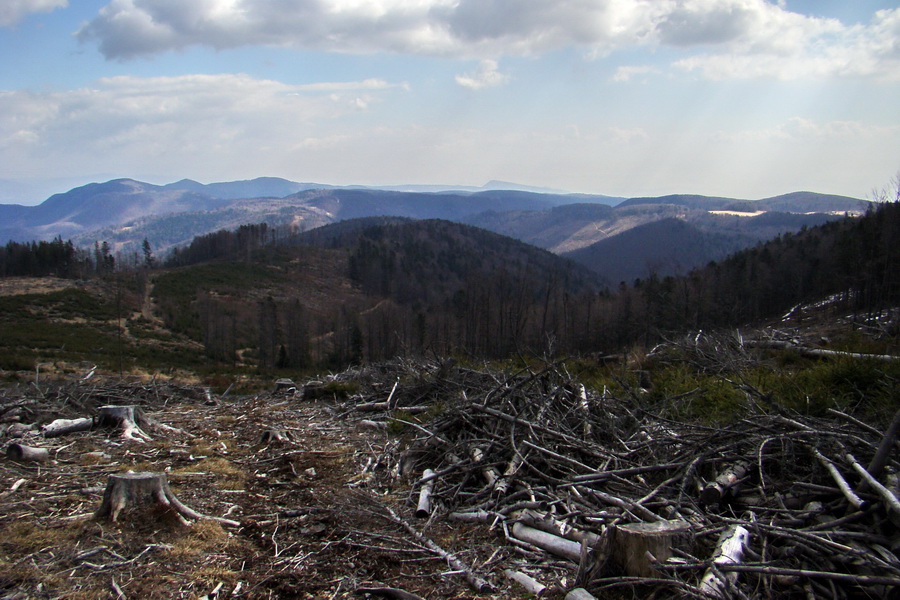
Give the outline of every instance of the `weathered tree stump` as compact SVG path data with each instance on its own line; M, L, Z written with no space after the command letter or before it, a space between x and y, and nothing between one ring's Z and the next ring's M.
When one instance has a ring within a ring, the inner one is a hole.
M297 390L296 385L292 379L286 378L280 378L275 381L275 385L273 393L278 394L294 394Z
M119 428L122 432L122 437L133 441L144 442L153 439L140 428L149 427L150 423L138 406L100 406L97 421L98 426L103 427Z
M49 458L49 451L45 448L37 448L16 443L8 445L6 453L8 459L20 462L43 462Z
M686 542L690 527L686 521L676 520L619 525L616 530L614 545L615 560L629 576L644 577L652 577L658 574L653 567L653 562L664 562L673 556L672 549Z
M285 442L290 440L290 435L284 430L277 428L271 428L263 431L260 441L261 444L265 444Z
M179 522L184 525L190 525L188 519L207 519L231 526L239 526L238 522L222 518L203 515L187 507L176 498L169 487L168 481L165 473L128 471L129 472L110 475L101 505L95 514L96 519L107 518L115 522L124 509L131 507L135 508L146 507L151 508L155 506L170 510Z

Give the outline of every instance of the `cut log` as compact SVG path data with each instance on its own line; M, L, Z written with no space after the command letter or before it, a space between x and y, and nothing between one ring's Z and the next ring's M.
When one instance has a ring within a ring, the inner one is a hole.
M94 427L94 419L88 417L76 419L57 419L41 427L41 434L47 438L65 435L76 432L88 431Z
M680 520L660 521L648 523L631 523L618 526L615 533L614 554L615 560L629 576L642 577L652 577L658 575L652 565L666 561L673 556L673 548L684 547L688 539L690 523Z
M212 520L228 526L239 526L238 522L222 518L203 515L189 508L179 501L170 490L167 478L165 473L127 471L129 472L114 474L109 476L101 505L95 514L95 519L109 518L114 523L126 508L152 507L157 506L170 511L182 525L190 525L186 518Z
M515 571L507 568L504 573L509 579L517 583L525 589L530 594L535 597L539 597L545 593L547 589L544 585L528 575L519 571Z
M715 480L707 484L703 489L700 496L701 503L705 505L710 505L719 503L729 496L733 496L737 494L737 486L747 475L749 471L749 463L742 461L735 463L719 474Z
M378 587L361 587L356 589L355 593L358 595L369 595L398 600L425 600L423 597L398 588Z
M596 597L588 592L583 588L576 588L569 591L565 596L565 600L596 600Z
M417 508L415 512L416 518L428 518L431 513L431 496L433 489L435 478L430 478L421 486ZM431 477L434 473L433 469L426 469L423 473L423 479Z
M32 447L16 443L8 445L6 453L8 459L20 462L41 462L46 461L49 457L49 449Z
M551 515L528 509L517 511L510 515L516 521L548 533L580 543L583 542L592 547L599 541L600 536L594 533L580 530L573 527L564 521L553 518Z
M579 563L581 558L581 544L558 536L547 533L520 523L515 523L511 529L511 533L513 537L519 540L533 545L557 556L559 556L575 563Z
M700 591L708 595L721 598L731 598L729 590L736 582L738 573L733 571L724 573L715 567L718 565L731 565L741 563L746 545L748 544L750 535L748 530L741 526L735 526L726 530L720 538L712 558L713 566L708 569L701 580Z

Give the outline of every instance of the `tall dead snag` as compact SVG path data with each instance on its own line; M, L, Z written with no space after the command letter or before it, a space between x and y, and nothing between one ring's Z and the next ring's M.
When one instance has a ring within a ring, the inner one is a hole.
M705 572L700 584L700 591L708 595L723 598L731 598L729 588L735 584L737 579L737 572L722 573L715 565L739 564L742 560L745 548L749 541L750 535L748 530L741 526L737 525L726 530L720 538L712 558L713 565Z
M97 421L98 426L105 427L119 428L122 432L122 437L133 441L144 442L153 439L140 428L151 426L150 422L139 407L133 406L100 406Z
M715 480L707 484L703 489L700 496L700 500L702 504L707 505L716 504L722 501L729 495L734 496L737 492L737 487L742 480L746 477L749 471L749 463L744 461L740 461L735 463L719 474Z
M108 482L101 505L95 514L97 519L108 518L114 523L125 508L149 507L158 506L168 510L184 525L189 525L188 518L198 520L202 519L211 520L230 526L239 526L238 522L222 518L203 515L189 508L179 501L171 491L165 473L143 472L128 472L109 475Z
M615 558L629 576L644 577L653 577L657 574L652 566L656 563L662 563L673 556L673 548L683 545L691 528L687 521L676 520L645 523L632 523L618 526L615 535Z

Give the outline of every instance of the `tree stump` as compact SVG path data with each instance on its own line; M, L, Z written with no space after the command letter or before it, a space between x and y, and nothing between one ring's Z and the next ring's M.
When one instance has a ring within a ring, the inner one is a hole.
M16 443L8 445L6 453L8 459L20 462L43 462L49 458L49 451L45 448L37 448Z
M672 548L686 542L690 526L686 521L676 520L641 523L633 523L618 526L615 535L615 559L629 576L644 577L652 577L657 574L653 567L654 562L664 562L672 557Z
M117 428L121 429L123 438L140 442L148 441L153 439L143 431L140 427L149 427L150 423L138 406L101 406L97 422L99 426Z
M207 519L231 526L239 526L238 522L222 518L203 515L187 507L176 498L169 487L168 481L165 473L128 471L127 473L110 474L101 505L95 514L96 519L107 518L115 522L124 509L131 507L135 508L146 507L160 507L171 512L182 525L191 525L187 519Z

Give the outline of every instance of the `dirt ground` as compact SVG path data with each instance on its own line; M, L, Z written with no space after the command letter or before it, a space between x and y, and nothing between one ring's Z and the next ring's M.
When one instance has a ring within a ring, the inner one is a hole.
M151 383L91 382L74 385L7 388L0 397L3 442L49 448L49 461L33 463L0 459L0 598L11 600L63 598L169 599L180 598L360 598L359 588L398 588L430 598L518 598L524 594L490 573L502 573L502 563L510 558L501 533L479 525L416 521L409 480L396 476L396 465L378 463L386 444L397 444L382 430L373 430L342 418L339 406L327 400L305 401L294 395L268 394L252 397L208 399L203 388ZM95 518L109 475L129 470L165 472L175 497L201 514L235 520L237 527L199 519L188 527L178 524L163 507L129 507L116 522ZM117 430L99 429L47 439L30 430L20 437L21 424L44 423L58 417L85 417L108 404L137 405L155 422L171 429L149 426L147 443L123 439ZM476 594L461 576L389 517L387 507L438 545L490 579L498 591ZM286 439L269 441L273 427Z

